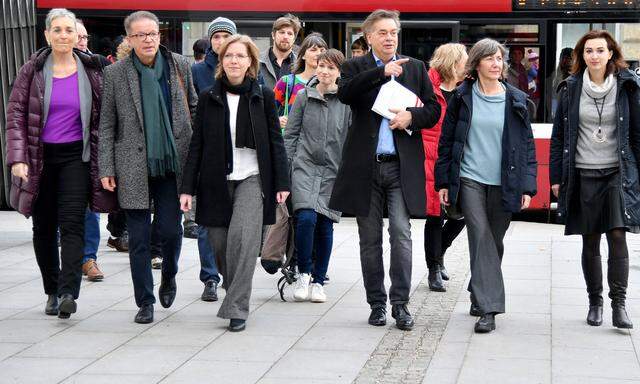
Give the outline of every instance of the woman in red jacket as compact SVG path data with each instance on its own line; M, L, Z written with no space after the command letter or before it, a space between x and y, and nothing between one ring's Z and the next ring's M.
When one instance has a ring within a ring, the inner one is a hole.
M45 313L68 319L76 310L82 275L81 264L84 253L84 220L88 202L93 212L107 212L116 208L115 194L102 189L98 177L97 164L98 126L102 72L102 66L97 56L91 56L74 49L78 39L75 15L66 9L52 9L47 16L45 35L49 46L41 49L22 67L14 83L7 109L7 163L12 169L10 200L12 207L27 217L33 216L33 240L36 259L40 268L45 292L48 296ZM57 244L57 231L59 227L61 237L61 264Z
M445 116L448 101L454 96L456 84L464 79L467 56L465 46L461 44L450 43L438 46L429 63L430 68L428 73L437 99L441 107L441 113L439 121L433 128L421 130L425 155L425 161L427 217L424 229L424 245L426 262L429 270L428 281L430 290L442 292L446 291L443 281L449 279L448 273L444 267L443 258L445 252L464 227L464 221L448 219L445 223L445 216L441 209L438 194L434 187L434 168L438 154L438 146L441 130L441 125Z

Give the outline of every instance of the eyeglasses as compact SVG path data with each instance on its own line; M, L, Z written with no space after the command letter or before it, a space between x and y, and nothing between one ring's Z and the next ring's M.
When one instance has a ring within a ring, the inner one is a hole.
M231 59L244 60L246 59L250 56L243 54L230 54L228 53L223 56L224 61L225 60L233 60Z
M91 37L90 35L78 35L78 39L79 41L83 41L84 40L89 41Z
M158 39L161 33L153 31L155 32L144 33L140 33L131 35L129 35L130 38L134 38L140 41L146 41L148 36L153 41L159 40Z

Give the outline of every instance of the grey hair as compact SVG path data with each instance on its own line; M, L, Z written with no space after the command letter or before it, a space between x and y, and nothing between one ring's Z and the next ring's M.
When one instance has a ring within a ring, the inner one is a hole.
M363 23L361 27L365 34L373 32L373 24L382 19L392 19L395 23L398 29L401 27L400 22L400 13L396 10L377 9L367 16Z
M76 17L74 13L64 8L52 8L48 13L45 20L45 24L46 30L50 30L52 22L56 19L62 17L66 17L72 20L75 25L77 21Z
M502 77L505 78L506 76L507 67L505 59L506 53L506 48L497 41L489 38L484 38L472 46L468 53L468 59L466 65L466 73L474 79L478 79L477 67L482 59L489 56L492 56L499 51L501 52L503 59L503 64Z
M132 13L125 18L124 23L124 27L128 36L130 32L131 24L134 22L142 19L146 19L154 21L159 28L160 23L158 17L154 14L150 12L146 11L137 11Z

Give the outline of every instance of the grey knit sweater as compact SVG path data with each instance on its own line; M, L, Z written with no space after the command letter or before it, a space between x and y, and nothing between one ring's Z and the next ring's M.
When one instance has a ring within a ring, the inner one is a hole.
M580 97L577 148L575 160L577 168L590 169L601 169L618 167L618 161L617 114L616 107L617 87L615 75L609 75L602 87L595 85L590 81L588 70L584 70L583 83ZM598 128L600 118L593 98L597 99L597 104L602 113L600 126L606 137L606 141L601 143L594 140L593 134Z

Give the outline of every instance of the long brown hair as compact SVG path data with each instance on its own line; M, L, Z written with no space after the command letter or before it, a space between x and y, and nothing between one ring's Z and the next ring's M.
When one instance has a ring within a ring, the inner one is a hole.
M306 68L306 64L304 58L304 56L307 50L313 47L328 49L328 46L325 40L323 38L321 33L313 32L306 37L301 44L293 69L292 73L298 74L302 73Z
M622 69L627 68L628 66L624 59L621 48L607 30L591 30L581 37L576 44L572 54L573 58L573 64L570 72L575 75L581 73L587 66L583 56L584 54L584 48L587 41L600 38L606 40L608 50L613 52L611 59L608 60L605 76L617 72Z

